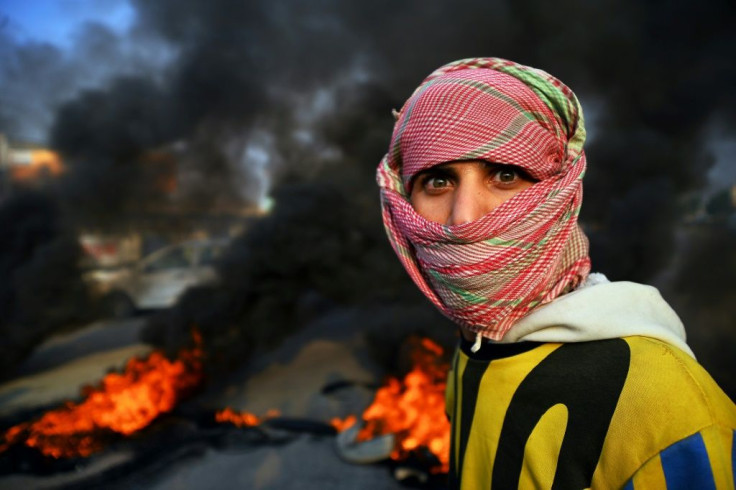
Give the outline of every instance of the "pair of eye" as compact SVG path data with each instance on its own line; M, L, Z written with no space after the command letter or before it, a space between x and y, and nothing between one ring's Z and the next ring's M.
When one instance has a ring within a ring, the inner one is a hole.
M451 169L444 169L441 165L418 174L415 184L428 191L437 190L441 190L450 186L457 181L457 177ZM528 175L521 170L513 166L507 165L495 165L487 164L485 169L492 183L501 187L510 187L522 180L534 181Z

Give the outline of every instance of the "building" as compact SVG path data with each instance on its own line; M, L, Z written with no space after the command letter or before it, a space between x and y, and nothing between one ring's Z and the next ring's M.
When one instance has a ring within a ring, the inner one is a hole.
M4 134L0 133L0 200L6 198L15 187L39 187L64 174L65 168L58 153L33 143L10 143Z

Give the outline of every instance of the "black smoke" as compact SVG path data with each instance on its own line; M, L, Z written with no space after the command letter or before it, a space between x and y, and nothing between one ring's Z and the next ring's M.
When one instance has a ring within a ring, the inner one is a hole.
M0 377L4 378L12 375L14 367L42 340L59 329L89 320L90 303L77 266L81 258L81 249L75 236L69 232L69 225L65 223L56 203L46 196L27 191L5 201L0 209L0 281L0 333L3 339L0 349Z
M145 152L168 142L174 134L164 116L167 102L161 90L149 80L125 77L114 80L106 90L87 90L60 107L50 133L50 145L62 154L72 170L63 180L59 189L60 197L71 208L82 223L101 226L111 217L129 214L131 206L149 204L158 197L152 179L145 179L143 159Z
M317 297L345 305L357 300L348 293L337 294L319 280L319 272L342 275L341 268L319 261L321 254L333 255L363 274L348 282L349 272L336 282L346 288L383 281L389 292L400 278L378 276L360 256L335 253L319 240L305 240L299 250L284 249L283 241L296 243L314 227L342 244L337 249L372 250L374 240L353 242L336 228L350 227L359 215L361 236L381 237L373 170L387 146L392 121L389 109L399 107L425 75L447 61L470 56L500 56L542 68L559 77L577 92L587 112L591 138L587 147L589 165L581 221L591 237L594 268L613 278L657 283L688 323L697 322L699 331L710 332L709 320L694 312L706 304L724 318L734 316L730 301L696 301L691 298L721 298L736 270L718 254L701 254L734 233L728 220L703 225L697 233L690 232L693 196L702 195L714 160L711 147L720 138L732 138L736 99L730 82L736 78L734 21L736 9L732 2L495 1L427 2L295 2L157 1L133 0L138 20L120 45L151 46L152 58L121 56L121 76L105 75L95 87L79 90L57 106L50 141L66 155L74 169L64 187L75 216L87 216L91 203L106 202L99 208L110 223L132 206L157 200L140 170L145 151L175 142L184 142L186 158L199 175L217 174L193 191L197 202L210 203L222 192L237 194L237 188L246 189L245 201L267 188L278 199L273 215L233 246L241 264L243 282L225 270L229 292L217 292L219 300L196 312L183 304L174 323L182 324L205 313L229 324L266 322L270 312L284 324L299 322L300 297L315 289ZM726 270L703 289L685 279L697 267ZM268 182L258 181L253 162L241 150L254 147L265 153ZM314 265L286 260L279 252L314 258ZM328 216L290 218L290 207ZM384 247L380 258L398 270L399 264ZM247 337L246 328L228 326L228 335ZM224 333L215 327L209 341L224 344ZM13 53L39 52L48 47L20 46ZM168 326L160 337L174 338L181 328ZM721 374L718 379L736 394L736 384ZM725 326L719 334L733 343L736 335ZM315 197L325 192L342 201L328 202ZM383 301L373 288L362 296ZM15 120L3 112L8 127Z

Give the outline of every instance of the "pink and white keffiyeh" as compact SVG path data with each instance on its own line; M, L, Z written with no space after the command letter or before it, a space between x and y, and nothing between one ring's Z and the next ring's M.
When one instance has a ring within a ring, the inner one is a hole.
M583 146L585 135L582 110L574 93L560 81L543 71L497 58L476 58L452 62L429 75L406 102L398 115L388 152L378 167L377 178L380 187L384 222L391 244L411 277L425 295L450 319L487 338L499 341L517 320L534 308L573 288L586 277L590 270L587 239L577 223L582 199L582 180L586 164ZM450 226L429 221L418 215L409 201L409 185L417 173L438 164L464 160L483 160L522 167L537 182L476 221Z

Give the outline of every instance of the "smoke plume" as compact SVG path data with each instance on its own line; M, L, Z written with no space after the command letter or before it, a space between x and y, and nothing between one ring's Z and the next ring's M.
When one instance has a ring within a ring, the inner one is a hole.
M71 54L43 45L15 45L0 37L4 63L2 84L19 91L19 80L27 80L35 102L21 102L25 110L0 108L1 130L11 132L23 127L22 113L41 104L53 122L34 116L33 123L50 128L50 141L74 167L61 193L79 217L93 205L111 223L132 207L158 198L141 171L146 151L179 142L195 175L217 175L190 192L196 202L215 203L222 192L255 204L268 192L277 197L277 211L247 237L234 242L244 270L262 270L242 275L261 284L239 284L237 277L226 280L234 296L220 291L222 318L267 322L272 313L298 323L298 298L311 289L335 302L355 301L330 291L319 276L319 270L341 272L325 255L359 265L352 285L405 280L377 277L359 257L366 243L340 240L340 254L329 248L330 241L304 238L353 223L359 213L371 220L364 228L367 237L381 234L373 172L387 145L392 123L390 109L399 107L425 75L447 61L472 56L500 56L541 68L559 77L577 92L587 113L591 139L587 148L589 166L581 221L591 237L594 268L612 278L649 282L664 277L688 278L696 263L704 270L726 269L703 290L685 279L659 284L687 322L710 323L692 312L704 302L680 300L708 295L721 298L736 270L718 254L702 254L735 233L728 220L705 226L695 234L686 232L686 204L702 192L715 159L710 150L715 137L732 138L736 101L731 81L736 78L735 5L728 1L696 2L464 1L451 3L403 2L248 2L169 0L153 2L132 0L138 17L127 37L111 40L108 33L88 29L82 39L101 39L92 59L112 59L90 88L76 74L87 42L80 42ZM730 301L706 302L724 317L734 317ZM58 93L48 87L56 74L69 83ZM324 193L341 195L344 201L316 204ZM294 222L285 207L311 211ZM736 393L736 382L716 372L716 377ZM280 253L291 253L311 259L296 264ZM260 300L285 294L268 309ZM379 256L398 270L399 264L387 253ZM283 241L301 243L297 250L284 250ZM728 328L722 334L732 345L736 335ZM256 303L262 312L241 313ZM224 343L218 330L209 340ZM127 48L109 52L116 41ZM248 303L259 286L258 301ZM176 321L200 315L190 312ZM696 326L705 333L710 325Z

